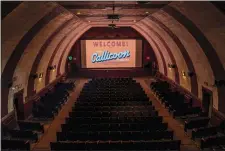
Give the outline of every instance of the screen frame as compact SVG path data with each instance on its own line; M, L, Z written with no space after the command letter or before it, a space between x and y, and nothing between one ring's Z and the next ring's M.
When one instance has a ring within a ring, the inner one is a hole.
M82 52L80 52L80 59L81 57L80 61L80 65L81 65L80 69L88 69L92 70L99 69L105 70L103 69L115 69L113 70L118 69L128 69L139 68L143 68L144 64L143 66L143 62L144 56L143 57L144 51L144 39L142 38L109 38L105 39L101 38L90 38L86 39L80 39L79 46L80 44L80 48L82 47L81 45L81 41L83 40L87 41L85 40L141 40L142 52L141 56L142 55L141 59L142 57L141 63L142 61L141 66L142 67L119 67L103 68L86 68L88 67L84 68L82 66ZM82 51L81 49L79 50Z

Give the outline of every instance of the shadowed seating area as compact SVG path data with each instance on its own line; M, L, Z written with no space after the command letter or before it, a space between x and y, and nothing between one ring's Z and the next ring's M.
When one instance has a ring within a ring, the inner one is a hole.
M38 118L36 119L45 118L49 119L54 118L55 115L57 115L59 110L61 109L62 105L64 105L68 99L69 95L69 91L71 91L73 90L75 85L74 84L73 82L66 83L62 83L58 82L54 87L53 90L48 90L48 92L43 95L45 96L41 96L39 100L37 102L39 103L34 102L33 105L32 110L33 118Z
M152 82L150 86L151 88L154 92L161 102L168 110L173 116L175 118L183 123L184 127L184 131L194 140L195 140L201 149L220 149L225 150L225 143L224 139L225 135L224 131L224 127L223 120L220 125L214 126L210 123L210 118L204 112L201 108L201 107L191 105L193 104L192 100L187 101L182 93L173 89L171 85L166 81L160 80L159 79L155 82Z
M129 151L225 151L225 11L225 2L201 1L192 2L188 1L148 1L144 0L126 1L93 1L89 0L79 1L12 1L2 0L1 5L1 92L1 150L8 151Z
M51 150L126 150L180 150L180 140L174 140L173 131L168 129L168 124L163 122L163 117L158 115L158 113L145 93L139 83L131 78L101 78L99 79L93 79L85 85L71 111L68 118L66 118L65 123L61 125L62 132L57 132L57 142L51 142Z
M2 149L8 150L31 150L31 145L37 143L38 141L42 136L45 132L45 131L44 127L46 119L50 120L55 118L62 107L66 102L69 96L69 91L73 91L74 87L75 87L74 82L70 81L64 83L60 82L56 83L54 87L50 90L47 91L44 95L40 97L39 103L34 102L32 108L33 106L33 116L28 120L18 120L17 123L17 127L13 129L9 129L5 127L3 129L4 133L2 135Z

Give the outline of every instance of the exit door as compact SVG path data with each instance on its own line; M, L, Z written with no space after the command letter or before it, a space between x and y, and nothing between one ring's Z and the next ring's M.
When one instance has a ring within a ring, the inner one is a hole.
M211 117L213 102L212 91L208 89L203 87L202 90L202 106L203 110L207 116Z
M24 91L23 89L18 92L14 94L14 99L13 104L14 102L14 108L16 116L16 119L19 120L24 120L25 115L24 114L24 110L23 95Z

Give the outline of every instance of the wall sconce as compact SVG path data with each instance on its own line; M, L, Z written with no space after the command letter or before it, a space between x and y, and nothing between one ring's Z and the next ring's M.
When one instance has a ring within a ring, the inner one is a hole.
M53 66L53 71L57 70L56 69L56 65Z
M16 85L11 87L11 88L13 91L21 89L22 85L23 84L18 84Z
M38 74L31 74L31 78L35 79L38 78Z
M182 76L185 77L186 77L186 75L185 71L182 71Z
M43 77L43 73L40 73L39 75L39 79L42 79Z
M39 82L41 81L43 77L43 73L40 73L38 78Z
M56 67L56 65L52 66L49 66L48 69L51 70L55 71Z
M176 68L176 65L174 64L170 64L169 62L168 67L168 68L172 68L170 69L175 68Z

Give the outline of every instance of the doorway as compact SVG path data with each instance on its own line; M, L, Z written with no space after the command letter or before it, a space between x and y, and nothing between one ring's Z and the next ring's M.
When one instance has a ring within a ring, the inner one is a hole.
M24 120L25 115L24 114L24 110L23 95L24 91L23 89L14 94L14 101L13 99L14 109L17 121L18 120Z
M202 87L202 104L203 112L209 117L211 117L213 106L213 97L212 93L213 95L212 91L204 87Z

